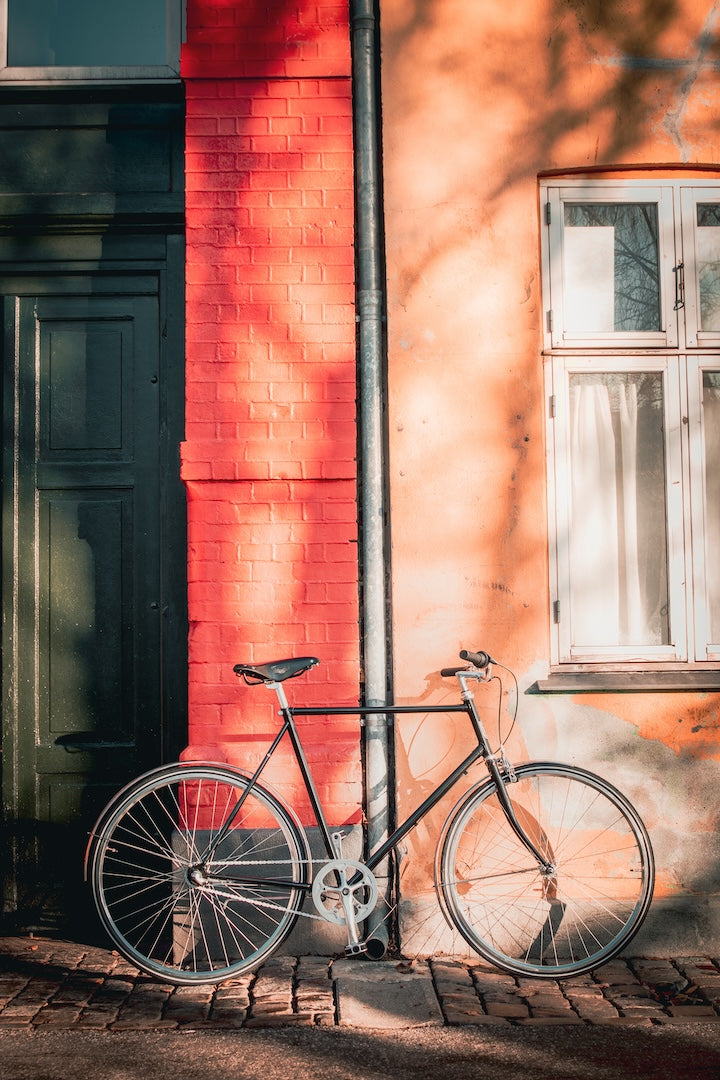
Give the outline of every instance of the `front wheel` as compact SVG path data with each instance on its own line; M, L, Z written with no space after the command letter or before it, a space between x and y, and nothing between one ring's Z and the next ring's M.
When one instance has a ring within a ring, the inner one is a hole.
M96 828L88 871L100 918L121 955L145 972L175 984L216 983L256 968L291 931L308 887L309 857L305 835L280 801L257 784L249 791L246 777L222 766L181 764L153 771L127 787L107 806Z
M452 813L440 842L437 871L439 893L447 914L470 946L488 961L513 974L555 978L589 972L619 953L637 932L649 908L654 884L654 864L650 840L642 821L627 799L603 779L575 767L546 763L532 763L516 768L517 782L504 784L522 830L547 859L543 868L511 828L498 799L496 784L491 780L467 794Z

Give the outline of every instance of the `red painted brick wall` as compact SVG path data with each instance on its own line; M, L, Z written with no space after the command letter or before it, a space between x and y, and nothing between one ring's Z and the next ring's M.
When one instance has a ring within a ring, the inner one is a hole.
M185 757L225 760L248 769L257 760L277 726L272 696L262 688L245 688L232 674L232 663L310 654L321 658L321 666L287 686L290 698L299 704L358 701L359 672L356 474L352 127L348 11L346 4L188 0L188 31L181 64L187 95L186 177L187 207L187 404L182 463L189 510L189 744ZM361 780L358 718L299 721L332 824L359 820ZM271 783L308 814L287 754L272 765Z

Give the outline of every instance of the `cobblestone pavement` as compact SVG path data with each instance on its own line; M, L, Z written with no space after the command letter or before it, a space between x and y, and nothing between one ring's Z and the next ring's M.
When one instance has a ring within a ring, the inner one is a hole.
M49 938L0 937L0 1029L149 1030L268 1028L289 1025L334 1026L353 1023L351 1010L342 1010L342 988L350 983L340 975L348 961L319 956L275 956L254 974L213 986L175 987L143 975L112 951ZM720 961L706 957L652 958L615 959L591 975L555 982L511 977L481 963L462 963L443 960L365 962L354 980L362 979L366 987L374 980L389 982L401 1003L403 979L426 979L437 1002L437 1023L445 1025L662 1025L693 1021L720 1021Z

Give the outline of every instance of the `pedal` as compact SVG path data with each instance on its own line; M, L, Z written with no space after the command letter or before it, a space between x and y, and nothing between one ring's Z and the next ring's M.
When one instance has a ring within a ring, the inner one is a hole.
M366 954L367 952L367 946L365 942L359 942L355 943L351 943L345 946L344 951L345 956L349 957Z

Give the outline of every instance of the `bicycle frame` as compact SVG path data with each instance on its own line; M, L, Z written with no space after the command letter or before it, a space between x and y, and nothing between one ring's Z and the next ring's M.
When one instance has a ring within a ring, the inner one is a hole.
M245 794L239 799L205 857L211 857L229 831L246 798L261 776L267 764L285 735L289 737L310 803L329 859L337 857L332 831L329 827L295 722L295 716L388 715L465 714L469 716L478 744L426 798L364 862L371 872L433 808L441 801L473 764L483 759L497 788L498 798L512 829L545 871L553 869L520 824L505 789L505 780L512 781L512 774L504 777L496 755L492 754L488 738L476 707L469 681L488 681L487 674L468 671L457 672L462 692L462 703L447 705L400 706L396 705L293 707L289 705L282 682L269 682L264 685L277 694L283 723L249 781ZM297 884L298 888L310 891L313 883Z

